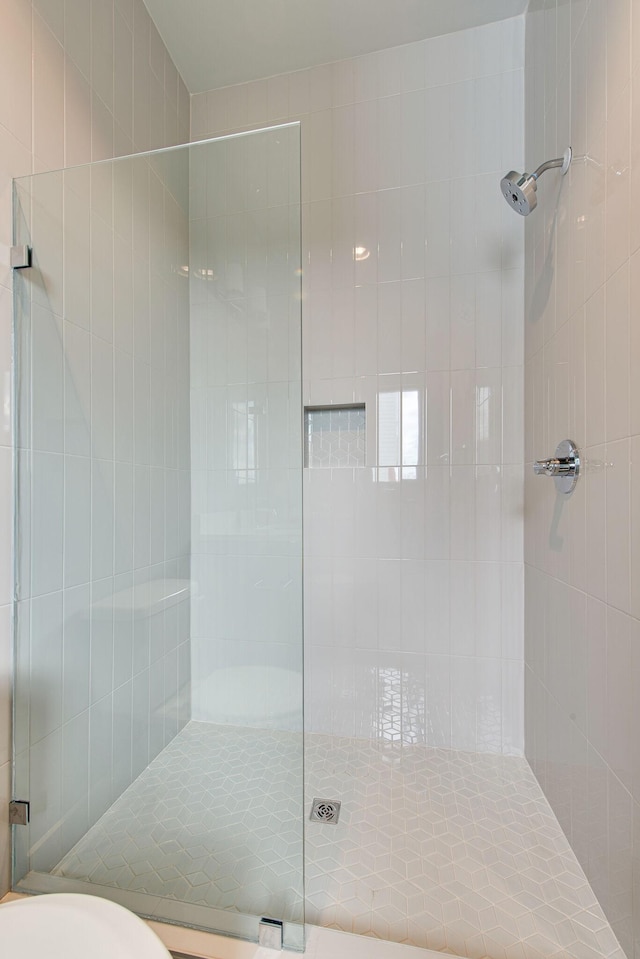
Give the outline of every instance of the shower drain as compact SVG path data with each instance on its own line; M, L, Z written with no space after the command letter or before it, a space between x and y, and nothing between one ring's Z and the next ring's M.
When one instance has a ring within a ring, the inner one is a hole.
M310 821L316 821L325 823L336 824L339 819L341 805L340 801L320 799L314 799L312 805L310 816Z

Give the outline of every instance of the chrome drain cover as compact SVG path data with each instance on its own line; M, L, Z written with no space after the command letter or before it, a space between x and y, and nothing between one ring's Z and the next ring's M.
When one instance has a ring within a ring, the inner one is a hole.
M325 823L336 824L339 819L341 805L341 801L320 799L315 798L313 801L310 816L310 820Z

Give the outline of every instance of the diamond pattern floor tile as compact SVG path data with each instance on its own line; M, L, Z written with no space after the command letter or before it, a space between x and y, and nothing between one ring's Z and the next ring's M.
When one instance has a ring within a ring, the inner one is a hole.
M56 875L249 914L261 913L293 921L302 921L302 747L301 735L193 723L187 725L54 869Z
M306 736L306 920L315 924L447 952L472 959L536 959L559 956L625 958L583 872L525 760L415 746L392 746L314 734ZM302 757L300 735L193 723L189 724L57 866L55 874L220 908L301 921L302 813L299 790ZM343 807L338 825L307 821L312 798L339 799Z

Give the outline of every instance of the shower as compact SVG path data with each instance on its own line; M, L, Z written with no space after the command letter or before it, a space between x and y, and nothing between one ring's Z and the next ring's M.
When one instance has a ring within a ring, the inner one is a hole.
M510 171L501 181L501 190L508 204L518 213L523 216L527 216L537 207L537 181L542 174L551 169L560 168L563 176L567 173L571 163L572 155L571 147L567 147L562 157L547 161L539 166L532 175L526 173L520 174L515 171Z
M241 82L199 81L193 96L180 86L185 125L171 119L178 81L151 25L140 35L140 10L165 0L135 0L132 32L124 5L106 0L114 25L114 64L132 47L134 132L150 91L136 147L180 136L180 145L19 176L13 186L15 461L5 431L0 466L15 474L15 576L0 612L14 629L13 825L13 889L17 894L81 892L117 902L157 922L175 953L229 954L233 947L199 938L209 933L239 937L260 947L315 956L355 955L440 950L463 959L625 959L524 752L528 745L543 785L555 776L562 815L566 769L588 802L605 796L595 843L620 805L617 776L571 751L590 697L588 651L632 648L617 593L614 638L602 598L610 589L611 542L606 542L593 604L578 580L558 584L555 547L597 472L584 470L576 496L558 501L551 483L524 483L539 447L530 426L526 378L542 336L554 365L556 325L535 318L569 268L572 278L553 299L571 315L579 272L556 252L590 197L589 183L549 182L548 209L525 230L505 213L495 182L506 165L533 171L508 175L506 192L531 212L541 172L570 165L548 130L541 167L524 158L525 20L520 16L297 69ZM131 125L126 71L105 107L91 111L118 149ZM552 434L541 469L569 486L578 465ZM574 684L553 652L557 638L586 651ZM545 569L525 563L527 492L536 510L534 560L548 548ZM613 830L605 868L627 867L624 836ZM248 42L234 49L242 69L263 71ZM605 273L619 309L628 274ZM57 155L36 125L39 166ZM610 467L605 481L625 493L629 473ZM545 723L527 730L525 706ZM107 84L101 60L94 105ZM584 297L606 278L596 269ZM310 0L325 16L334 0ZM572 434L588 450L579 422Z

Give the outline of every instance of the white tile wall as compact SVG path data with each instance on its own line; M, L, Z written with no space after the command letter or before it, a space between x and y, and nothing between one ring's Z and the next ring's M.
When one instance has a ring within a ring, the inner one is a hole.
M10 378L12 301L8 251L11 241L11 177L187 140L189 135L189 96L148 15L142 0L64 0L54 4L24 0L6 0L0 14L0 383L2 398L0 425L0 486L5 512L0 521L8 532L12 490ZM0 729L5 730L0 740L0 814L4 819L10 787L10 604L12 589L9 537L7 531L0 560ZM69 421L67 453L60 446L60 432L54 426L40 456L61 459L63 452L70 467L67 484L57 488L61 513L65 487L68 496L78 494L79 509L87 492L87 475L70 457L88 455L86 423L79 417ZM88 317L86 282L66 286L74 295L66 305L73 346L70 362L77 362L77 410L86 407L88 336L82 337L83 317ZM66 217L88 215L88 205L82 202L84 184L80 173L76 187L59 193L59 203L64 201ZM9 881L8 828L0 826L0 890L7 890ZM67 558L65 575L74 583L78 564L85 558L86 540L73 538L73 549ZM76 244L68 261L74 263L74 277L87 277L89 247ZM41 313L44 323L54 324L53 315L60 316L55 290L51 290L51 313ZM50 398L52 413L61 396L52 389ZM44 567L36 575L48 575ZM66 402L74 402L68 392Z
M524 22L521 18L366 56L192 97L192 137L203 137L289 118L302 121L304 403L312 405L367 403L367 456L365 469L310 470L305 478L305 590L309 728L319 732L370 737L401 736L435 745L520 753L523 747L522 538L523 223L505 207L497 187L500 173L523 161Z
M526 168L572 144L575 160L565 181L551 178L540 187L540 210L526 221L526 462L549 454L566 435L581 448L585 469L574 495L560 504L551 486L527 473L525 533L526 587L526 740L528 757L628 957L637 954L640 941L640 904L637 880L640 829L637 730L637 673L640 632L638 593L638 389L634 366L640 347L637 334L639 235L637 221L640 121L638 90L640 56L639 9L636 3L573 0L565 5L530 4L526 25Z

